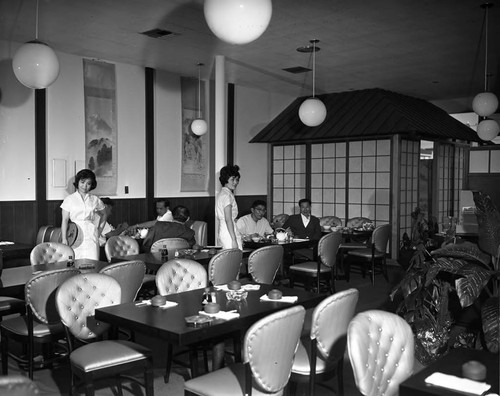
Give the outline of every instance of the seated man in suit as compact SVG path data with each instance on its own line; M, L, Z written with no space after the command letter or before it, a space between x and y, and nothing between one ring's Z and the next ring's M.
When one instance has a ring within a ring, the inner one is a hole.
M236 223L236 226L245 241L250 241L252 237L261 237L269 234L273 234L274 231L271 227L268 220L264 216L266 213L266 202L262 200L255 200L251 207L251 214L246 215L239 218Z
M319 219L311 214L311 201L307 198L299 200L298 204L300 209L300 214L291 215L285 223L284 228L292 232L295 238L308 239L317 242L322 237L322 233ZM315 251L317 244L315 244L312 248L306 249L298 249L293 251L294 256L302 259L313 260L315 257Z
M149 252L154 242L161 239L168 238L184 238L188 243L191 248L195 243L195 231L188 227L185 223L188 221L190 214L189 210L183 206L178 206L173 209L173 221L156 221L153 227L151 227L144 241L143 246L144 251Z

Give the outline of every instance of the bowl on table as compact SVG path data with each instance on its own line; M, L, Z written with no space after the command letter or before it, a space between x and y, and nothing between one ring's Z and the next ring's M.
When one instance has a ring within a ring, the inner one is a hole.
M324 225L323 228L325 231L330 231L331 229L331 225Z
M254 237L256 236L252 237L252 241L256 243L260 242L261 238L259 237Z

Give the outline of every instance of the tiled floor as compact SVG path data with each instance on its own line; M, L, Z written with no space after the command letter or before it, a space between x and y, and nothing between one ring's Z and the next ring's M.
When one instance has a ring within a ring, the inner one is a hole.
M337 281L336 286L338 291L354 287L360 291L360 297L357 308L357 312L372 309L394 310L395 304L390 301L388 295L392 289L402 277L403 271L398 265L389 267L389 283L381 276L377 276L375 285L373 287L368 277L364 279L359 274L353 274L349 283L343 280ZM183 395L184 377L188 372L180 366L175 366L169 384L164 384L163 379L166 345L160 340L137 335L137 341L143 343L152 348L155 354L155 395L167 395L172 396ZM67 365L55 370L41 370L35 372L34 378L40 390L40 395L68 395L69 371ZM360 395L356 388L348 359L346 357L344 368L344 392L346 396L356 396ZM336 389L336 377L324 384L316 386L316 396L337 395ZM143 389L137 385L125 384L123 390L124 395L143 395ZM112 395L116 394L109 386L108 382L103 382L97 391L96 395ZM306 386L299 386L292 396L306 395ZM20 371L12 361L9 361L9 373L20 373Z

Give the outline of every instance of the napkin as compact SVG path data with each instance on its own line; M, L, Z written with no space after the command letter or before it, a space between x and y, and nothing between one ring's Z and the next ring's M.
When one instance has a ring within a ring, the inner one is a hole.
M458 391L472 394L476 395L480 395L489 389L490 389L491 385L485 383L472 380L442 373L436 372L431 375L425 379L425 383L446 388L451 389Z
M8 241L0 241L0 245L10 245L14 244L14 242Z
M260 289L260 285L254 284L245 284L247 285L242 285L240 289L248 291L253 290L258 290ZM226 291L226 292L229 291L227 284L223 284L225 285L220 285L214 286L217 290Z
M282 298L277 300L275 299L271 299L266 295L264 295L260 297L260 301L282 302L287 303L295 303L298 299L298 297L296 296L282 296Z
M237 311L233 310L231 311L220 311L216 313L208 313L204 311L199 311L199 314L202 315L209 316L217 319L228 320L234 319L239 317L240 315Z
M166 302L164 305L158 306L155 308L160 308L164 309L173 307L178 305L178 303L177 302L167 301ZM140 302L135 303L135 305L139 307L142 306L151 306L151 300L143 300Z

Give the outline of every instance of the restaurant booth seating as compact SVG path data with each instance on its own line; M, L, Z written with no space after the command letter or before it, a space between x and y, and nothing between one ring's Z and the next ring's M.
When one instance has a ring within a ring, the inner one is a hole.
M288 382L305 315L305 309L301 306L294 306L271 314L253 324L245 334L243 348L243 363L238 363L195 378L184 383L185 395L214 396L227 395L276 394L281 395Z
M393 396L398 394L400 384L412 375L414 366L414 336L410 327L404 319L395 314L379 310L369 310L357 314L349 325L347 335L348 353L354 375L356 386L364 396L376 396L380 395Z
M55 242L44 242L35 246L32 250L30 254L30 259L31 265L44 264L51 263L68 260L70 256L75 259L75 254L73 250L70 246L61 243Z
M254 281L261 284L273 284L277 272L282 264L284 251L282 246L278 245L272 245L270 246L265 246L252 251L248 259L248 271Z

